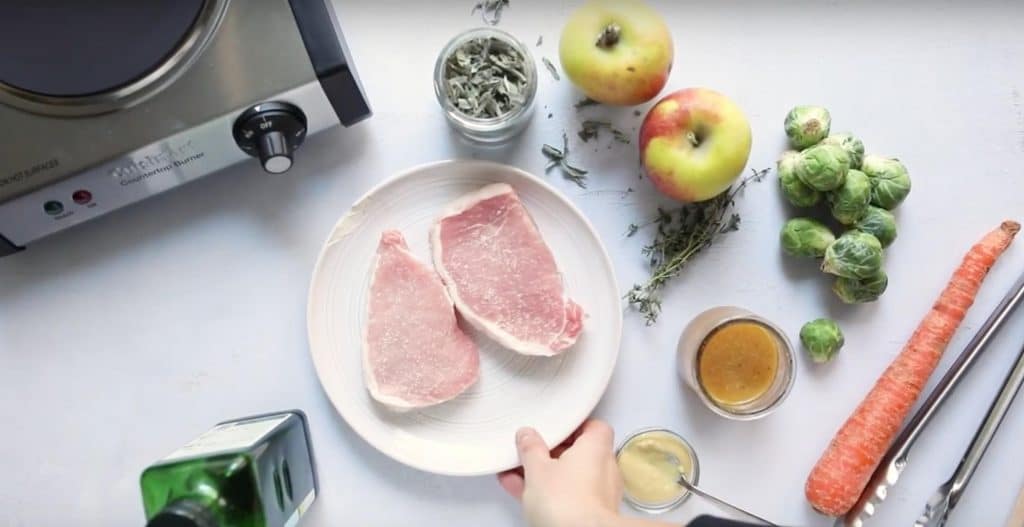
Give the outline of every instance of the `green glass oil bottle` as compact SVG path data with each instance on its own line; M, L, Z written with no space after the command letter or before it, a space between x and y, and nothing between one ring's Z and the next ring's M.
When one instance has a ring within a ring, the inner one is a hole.
M141 485L147 527L293 527L314 501L318 488L307 419L302 411L289 411L245 418L221 423L143 471Z

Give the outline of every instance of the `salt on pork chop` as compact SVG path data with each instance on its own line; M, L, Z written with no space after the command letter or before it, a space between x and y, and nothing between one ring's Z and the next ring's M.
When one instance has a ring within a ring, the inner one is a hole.
M506 184L491 184L453 202L436 221L431 232L432 256L436 267L463 319L505 347L526 355L552 356L564 351L575 343L582 330L584 313L581 307L566 296L562 278L553 256L528 212L511 186Z
M453 399L477 381L479 374L479 352L475 343L458 326L452 301L437 274L411 254L401 232L390 230L382 233L372 270L372 276L367 305L367 321L364 329L363 370L367 388L374 399L396 409L420 408L441 403Z

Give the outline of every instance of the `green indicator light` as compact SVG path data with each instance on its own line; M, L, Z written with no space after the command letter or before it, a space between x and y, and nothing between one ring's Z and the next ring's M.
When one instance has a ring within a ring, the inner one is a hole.
M46 202L43 207L45 212L50 215L55 216L60 214L64 211L64 207L62 203L56 200L52 200Z

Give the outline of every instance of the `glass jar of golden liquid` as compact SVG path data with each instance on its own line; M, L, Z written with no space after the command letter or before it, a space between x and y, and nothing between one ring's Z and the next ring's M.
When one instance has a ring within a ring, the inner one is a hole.
M739 420L753 420L769 414L781 404L791 390L795 377L795 362L793 348L783 331L770 321L745 309L733 306L723 306L707 310L695 317L682 332L677 349L677 367L682 380L695 391L702 402L715 413L727 418Z

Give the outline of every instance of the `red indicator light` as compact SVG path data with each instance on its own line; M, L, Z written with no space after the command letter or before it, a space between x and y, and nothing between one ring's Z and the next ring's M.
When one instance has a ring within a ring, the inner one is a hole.
M84 205L90 203L93 197L89 191L85 190L79 190L72 193L72 198L75 203Z

